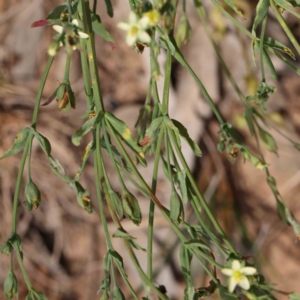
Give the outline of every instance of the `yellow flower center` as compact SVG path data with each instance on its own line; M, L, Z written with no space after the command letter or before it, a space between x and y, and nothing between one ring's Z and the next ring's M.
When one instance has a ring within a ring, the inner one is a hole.
M156 10L152 10L152 11L145 13L144 16L146 16L149 20L149 25L152 26L153 26L157 25L160 19L160 15L158 11Z
M129 35L133 36L137 35L137 34L139 30L138 26L134 25L130 28L129 33Z
M236 270L235 272L234 270L232 277L233 275L233 277L236 282L240 282L241 280L245 278L245 277L240 271Z

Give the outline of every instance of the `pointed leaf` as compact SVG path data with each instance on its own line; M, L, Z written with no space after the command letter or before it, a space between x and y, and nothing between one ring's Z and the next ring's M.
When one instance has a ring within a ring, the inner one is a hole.
M162 117L155 118L151 123L149 127L146 131L145 137L144 137L143 141L141 141L140 140L139 145L143 147L147 145L149 145L157 139L157 130L159 129L164 118L164 117L160 116Z
M122 199L124 211L128 217L132 220L134 224L138 225L141 223L142 217L142 216L138 201L134 196L134 195L129 192L130 191L125 190L122 194Z
M264 44L272 48L280 51L287 54L293 59L295 60L296 59L295 55L292 50L283 44L278 41L274 39L269 37L265 37L264 40Z
M95 145L94 141L90 141L92 142L89 142L84 151L82 155L82 161L80 166L75 176L74 180L78 181L83 171L87 161L92 152L95 151L96 146Z
M253 111L252 107L247 106L245 110L245 118L248 125L248 127L250 131L250 132L253 136L255 132L253 121Z
M108 112L105 112L105 119L111 124L113 128L116 132L136 154L139 161L143 166L147 165L144 154L143 154L142 150L135 141L131 132L127 125L121 120L117 118L112 114Z
M170 205L170 215L171 219L177 222L180 220L180 221L184 221L183 208L182 202L179 196L175 190L174 188L171 194Z
M107 10L107 14L111 17L113 17L113 7L111 1L112 0L105 0L105 2Z
M267 52L263 48L263 58L264 62L267 66L273 79L273 80L277 81L278 79L276 71L271 59L270 58Z
M119 220L122 220L123 218L123 209L120 197L113 189L109 188L107 197L107 201L111 209L115 214Z
M175 174L174 178L175 182L177 182L181 193L182 199L184 204L187 204L188 200L187 183L186 177L186 173L185 170L181 170Z
M23 128L17 135L14 141L14 143L12 147L3 154L0 158L0 160L12 155L14 155L18 153L22 150L24 149L27 139L29 131L30 131L30 127L25 127L27 128Z
M63 14L66 10L67 12L67 8L66 4L63 4L58 6L50 12L46 18L47 19L60 19L62 12Z
M243 15L241 11L235 4L233 0L224 0L226 4L232 8L240 17L243 17Z
M115 300L125 300L125 299L124 295L119 287L115 285L113 289L113 295L112 299Z
M275 141L271 134L270 134L259 127L259 131L260 137L265 147L271 152L273 152L277 154L277 146Z
M201 157L202 155L202 153L197 143L193 141L190 137L186 128L179 122L173 119L172 120L173 124L175 125L178 130L181 137L184 138L191 148L195 155Z
M101 22L99 16L92 13L91 14L92 28L94 32L102 37L102 38L108 42L114 42L114 40L110 34L105 28Z
M72 136L72 143L77 146L80 145L81 140L88 132L94 128L95 124L99 123L101 120L103 116L103 115L100 111L100 113L93 117L87 120L81 127L81 128L76 131Z
M31 132L34 134L38 141L42 149L47 156L48 157L50 156L51 150L51 146L49 140L45 137L39 133L33 128L31 126Z

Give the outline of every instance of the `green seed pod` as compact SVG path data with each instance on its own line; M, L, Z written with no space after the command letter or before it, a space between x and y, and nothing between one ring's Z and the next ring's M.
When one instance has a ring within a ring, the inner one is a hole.
M17 278L16 277L13 271L9 271L9 272L5 280L4 285L4 290L5 296L7 299L11 299L15 296L17 296L18 288Z
M190 24L185 13L181 16L181 17L176 34L176 42L179 48L181 45L185 45L190 42L191 32L192 32Z
M30 178L27 182L25 189L25 204L29 212L30 210L31 212L32 208L38 209L41 199L40 194L40 192L36 185L33 183L31 179Z

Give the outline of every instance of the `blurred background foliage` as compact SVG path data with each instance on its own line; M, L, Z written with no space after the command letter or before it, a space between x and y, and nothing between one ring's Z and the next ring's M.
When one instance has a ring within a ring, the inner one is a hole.
M217 217L236 249L245 256L255 256L257 265L261 267L268 281L277 283L277 288L288 292L299 291L299 248L292 230L281 222L277 216L275 202L266 181L265 174L239 158L233 166L224 155L217 152L219 126L193 80L179 64L174 61L170 99L171 117L177 119L187 127L191 137L198 141L203 152L203 158L197 159L183 145L183 150L200 187ZM97 210L95 214L89 215L79 207L72 190L52 174L43 153L38 147L33 147L32 176L38 184L42 195L42 202L38 210L28 213L22 204L24 195L20 199L18 231L23 241L23 248L26 255L24 263L34 286L45 293L49 299L66 300L98 299L97 292L103 276L102 260L106 248ZM0 0L0 154L4 153L11 145L17 132L22 128L29 125L39 81L47 60L47 49L53 35L52 27L30 28L30 23L43 18L56 6L62 3L58 0ZM107 16L104 1L99 2L98 11L104 24L116 41L115 50L100 38L96 38L99 71L106 108L113 112L133 129L140 109L146 96L150 70L146 48L144 54L138 54L125 44L123 32L116 27L117 22L127 19L130 7L125 0L113 0L115 16L112 20ZM190 43L181 47L182 52L206 87L225 119L235 125L246 144L255 150L255 144L248 131L243 114L244 108L224 74L191 1L187 1L187 12L192 30ZM55 104L40 108L38 130L50 140L54 154L72 177L76 172L84 146L76 147L71 143L71 136L79 127L78 120L85 112L83 81L81 75L79 51L72 54L71 81L77 100L77 110L59 112ZM259 70L252 64L250 48L251 40L245 36L208 1L203 0L209 20L209 27L231 72L245 94L255 94L259 81ZM295 141L300 141L300 98L299 76L277 59L272 57L279 79L275 83L267 72L268 81L276 86L277 91L268 101L268 118ZM155 260L157 271L156 284L165 286L170 299L179 299L183 294L184 281L178 262L177 240L168 227L166 221L158 214L155 223ZM300 218L300 165L299 152L276 132L272 130L278 146L278 155L265 153L273 175L277 180L279 191L296 217ZM4 241L10 233L12 201L20 154L0 161L0 243ZM54 62L44 92L46 100L63 78L65 54L62 50ZM138 239L140 245L146 246L148 201L138 194L145 217L139 228L124 220L127 230ZM256 1L236 0L236 4L242 9L245 17L243 24L250 30L255 14ZM266 35L273 37L292 48L274 17L270 14ZM122 242L115 240L114 245L124 257L125 266L134 287L138 288L140 284L138 277L122 249ZM83 183L90 191L91 199L95 202L94 173L91 162L83 176ZM163 202L169 200L169 188L161 170L156 194ZM298 40L300 36L300 23L292 14L284 13L287 22ZM8 267L9 257L0 255L0 294ZM193 269L196 283L199 287L207 285L208 279L202 271ZM25 299L26 287L17 271L19 281L19 299ZM152 175L142 168L142 173L149 182ZM159 62L164 65L164 52ZM138 253L138 258L143 258L144 253ZM111 167L111 176L116 178ZM286 299L281 294L277 299Z

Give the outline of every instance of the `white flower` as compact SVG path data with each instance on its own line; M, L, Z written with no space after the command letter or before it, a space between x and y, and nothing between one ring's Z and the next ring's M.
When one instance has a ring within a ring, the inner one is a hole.
M64 27L59 25L53 25L52 28L59 33L62 33L64 31ZM89 35L85 33L78 30L77 29L78 36L81 38L88 38L89 36ZM75 18L72 22L72 24L76 26L77 28L78 26L78 20L76 19Z
M148 26L155 26L159 23L160 19L160 14L157 10L153 9L153 10L147 12L142 15L142 19L145 19L145 22L147 22Z
M230 276L228 291L232 293L237 285L246 290L250 289L250 283L246 275L254 275L257 271L255 268L251 267L243 267L239 261L237 260L233 260L231 269L227 268L222 269L221 271L224 275L229 276Z
M149 35L146 31L146 30L148 26L148 18L144 18L138 19L138 17L135 13L131 12L130 13L129 18L129 22L127 23L123 22L116 24L119 28L124 30L127 31L126 42L129 46L133 46L137 40L144 43L148 43L152 40L151 39Z

